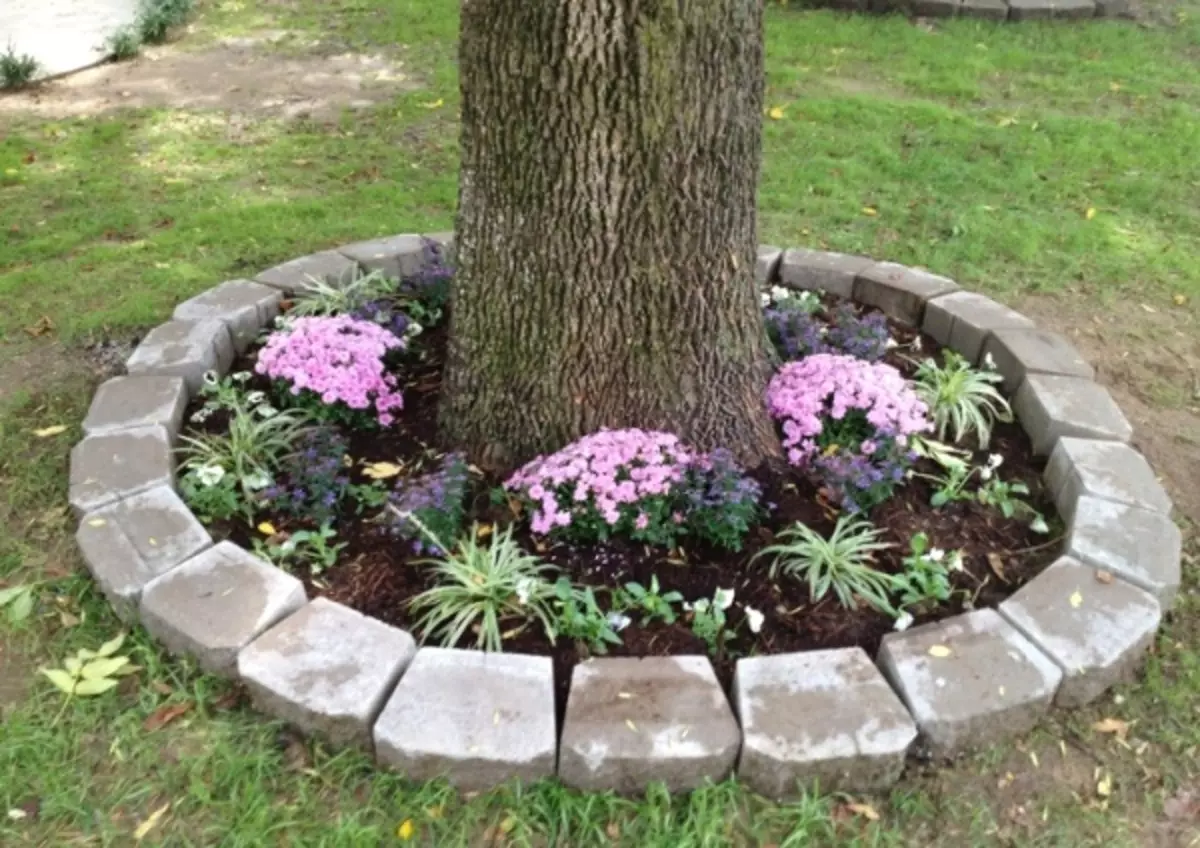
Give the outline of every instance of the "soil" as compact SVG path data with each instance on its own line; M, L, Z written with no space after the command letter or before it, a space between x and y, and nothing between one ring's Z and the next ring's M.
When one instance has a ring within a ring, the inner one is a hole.
M769 580L767 562L751 562L782 528L799 521L828 536L839 513L812 481L789 467L764 466L751 472L764 488L763 502L776 505L767 518L747 535L743 551L733 552L688 542L672 552L623 541L584 547L533 537L523 523L515 528L515 539L577 583L594 587L602 607L608 609L609 593L634 580L647 586L656 575L662 592L679 591L687 601L711 597L718 588L735 590L735 604L728 612L729 641L713 660L720 680L728 687L738 656L859 646L873 656L884 636L893 630L893 619L862 604L850 611L841 607L831 594L814 604L806 584L782 578ZM914 612L916 625L934 621L971 609L997 605L1056 558L1062 538L1040 480L1045 461L1033 456L1029 440L1016 424L999 424L988 449L1005 457L999 476L1029 486L1029 502L1052 523L1050 536L1033 533L1026 520L1005 519L996 509L961 501L936 510L930 506L931 484L917 476L867 515L893 547L877 555L875 565L884 572L901 572L912 535L923 530L938 548L963 551L965 568L952 576L955 592L950 602ZM357 516L348 508L338 517L338 541L348 543L335 566L318 577L301 575L311 596L324 596L393 625L413 629L407 604L433 582L407 544L388 535L376 516ZM355 465L389 461L410 468L429 465L440 449L436 425L446 334L445 323L419 338L412 352L421 356L403 367L405 406L394 427L345 431ZM670 625L658 621L644 626L633 611L633 623L621 633L623 644L611 646L610 655L655 656L709 653L706 644L692 632L685 617ZM538 628L517 629L505 642L506 650L553 656L561 711L572 666L588 656L586 648L561 639L553 646ZM494 506L489 493L501 480L474 473L468 498L467 523L503 527L514 520L507 506ZM214 526L214 533L250 548L255 531L241 523ZM745 604L765 613L765 622L757 635L751 633L744 619ZM890 352L887 361L910 376L914 366L900 351ZM294 520L263 513L280 533L300 529ZM905 346L915 336L912 331L893 324L891 334ZM253 351L234 365L234 370L253 370ZM214 415L203 427L210 432L223 429L222 416ZM936 354L937 344L923 336L922 355ZM938 468L924 460L914 470L934 475ZM248 386L268 390L270 383L256 376ZM473 647L473 633L457 646Z

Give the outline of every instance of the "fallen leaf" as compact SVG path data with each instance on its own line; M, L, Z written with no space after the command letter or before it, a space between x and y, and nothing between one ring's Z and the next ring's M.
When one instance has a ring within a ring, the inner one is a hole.
M27 817L27 813L23 810L14 808L8 810L7 815L8 819L12 821L19 821Z
M383 480L398 476L402 470L401 466L388 462L378 462L369 464L364 467L362 472L364 476L374 480Z
M491 536L494 530L494 525L487 524L478 526L476 530L476 535L477 539L482 540L486 539Z
M849 803L845 805L846 809L855 814L863 817L871 821L880 821L880 815L871 805L864 803Z
M606 826L605 831L608 837L615 842L620 838L621 832L620 828L617 822L610 821Z
M874 217L878 215L878 211L875 207L867 206L862 209L863 214L870 217Z
M1098 795L1106 798L1110 796L1112 792L1112 779L1110 775L1105 773L1103 777L1098 781L1096 789Z
M77 627L81 622L80 618L66 611L60 611L60 623L65 628Z
M517 823L515 817L510 814L501 821L499 825L499 830L505 834L511 833L515 828Z
M44 428L34 430L33 435L38 438L48 438L65 432L68 428L64 425L55 425Z
M105 519L99 518L95 518L88 521L88 526L96 528L105 526L107 523Z
M1007 584L1009 581L1004 571L1004 563L1003 559L998 553L990 552L986 556L989 566L998 579L1002 582Z
M135 840L140 842L156 827L172 805L170 801L157 809L144 821L135 829L134 834Z
M32 325L24 328L25 333L33 337L38 337L52 332L55 328L53 321L47 316L44 315Z
M1030 751L1029 756L1031 762L1034 768L1040 768L1040 762L1036 752Z
M1083 602L1083 597L1079 591L1076 591L1070 596L1069 601L1070 605L1074 608L1079 608Z
M625 724L632 732L637 733L637 728L634 722L630 719L626 719Z
M1182 306L1186 304L1188 299L1186 295L1177 293L1178 294L1173 295L1172 299L1175 305Z
M264 521L257 526L257 530L264 535L269 536L273 536L277 534L277 531L273 524Z
M165 705L154 711L145 721L142 729L147 732L152 732L161 728L172 722L186 713L191 709L193 703L185 701L180 703Z
M1095 218L1096 214L1096 210L1094 207L1090 207L1086 210L1085 217L1087 220L1091 220Z
M1099 733L1112 734L1122 741L1126 739L1130 726L1128 722L1115 718L1105 718L1092 724L1092 729Z
M444 805L438 804L426 808L425 812L428 818L435 820L440 820L444 814Z
M430 109L434 109L439 108L444 105L444 101L441 97L436 100L432 101L422 102L420 105L425 108Z
M398 827L396 833L397 837L402 841L407 841L411 840L415 833L415 826L412 819L405 819Z
M932 645L928 651L929 655L938 658L945 658L951 656L952 652L949 647L942 645Z
M783 108L777 106L771 108L768 112L768 116L773 120L780 120L784 118L785 114Z
M1114 579L1112 573L1104 570L1100 570L1096 572L1095 577L1097 581L1103 584L1111 584Z
M158 694L168 696L172 694L174 690L171 686L163 681L155 680L150 683L151 689Z

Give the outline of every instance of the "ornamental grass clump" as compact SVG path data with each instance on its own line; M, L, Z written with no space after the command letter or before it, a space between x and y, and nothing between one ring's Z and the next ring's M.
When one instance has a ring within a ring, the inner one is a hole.
M296 318L290 325L271 334L259 354L256 371L284 384L297 405L309 410L319 419L355 423L372 414L380 426L388 426L394 422L394 412L404 407L396 376L389 374L386 359L390 351L405 349L405 342L380 325L346 316L322 316Z
M856 511L870 508L890 495L916 457L909 448L909 438L932 429L927 407L896 369L883 363L870 363L847 355L818 354L784 365L767 386L767 403L770 414L781 423L788 463L815 472L847 510Z
M518 470L504 485L531 513L532 532L586 543L623 537L653 545L672 546L680 536L691 535L717 545L737 549L746 530L757 515L760 490L756 482L744 476L728 453L697 454L670 433L628 429L598 431L547 457L539 457Z

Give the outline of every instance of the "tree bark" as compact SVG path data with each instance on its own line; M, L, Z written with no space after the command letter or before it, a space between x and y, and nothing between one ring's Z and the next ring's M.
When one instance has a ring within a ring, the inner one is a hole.
M441 414L442 434L486 467L505 469L605 426L670 430L701 449L726 446L751 466L778 452L778 441L762 400L768 369L761 314L753 273L756 251L756 192L761 149L763 77L761 0L463 0L461 24L462 156L450 346Z

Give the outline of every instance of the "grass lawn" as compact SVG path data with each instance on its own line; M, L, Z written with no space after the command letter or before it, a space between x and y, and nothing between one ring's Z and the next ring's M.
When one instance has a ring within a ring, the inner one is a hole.
M286 121L268 102L237 114L156 106L53 111L79 94L0 95L0 586L38 581L38 614L21 626L0 628L0 845L129 845L143 824L146 845L399 845L398 828L409 821L412 845L808 846L827 845L1200 846L1200 572L1194 522L1200 521L1200 63L1200 5L1156 9L1151 22L994 26L962 20L920 27L900 18L856 18L771 6L767 17L768 103L784 116L768 121L760 201L762 242L821 246L926 266L1006 301L1073 335L1138 426L1138 442L1167 480L1186 531L1185 588L1140 681L1084 711L1054 713L1029 737L948 766L913 765L889 796L847 799L816 794L786 806L771 805L728 783L681 798L620 799L543 785L460 799L440 785L410 785L352 753L331 754L236 705L225 684L165 656L138 630L126 647L142 670L111 694L67 704L35 670L112 637L121 627L81 571L65 506L67 456L97 377L99 341L126 342L192 293L299 254L378 234L449 229L456 195L456 16L454 0L212 0L174 50L200 54L269 29L287 37L252 49L272 60L310 62L349 52L381 56L404 70L410 84L374 96L370 107ZM187 710L159 729L146 729L147 719L184 704ZM32 431L60 423L66 432L39 439Z

